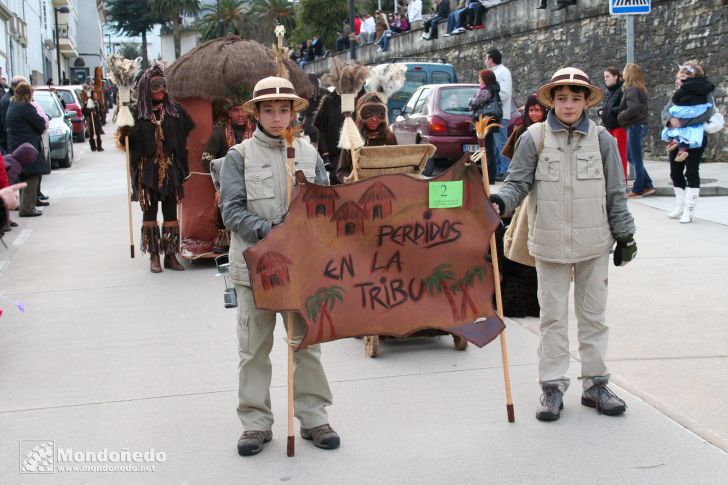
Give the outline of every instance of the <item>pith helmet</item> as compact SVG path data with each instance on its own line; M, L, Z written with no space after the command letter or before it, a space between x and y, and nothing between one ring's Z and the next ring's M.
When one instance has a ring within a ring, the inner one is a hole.
M293 110L297 112L305 110L308 106L308 102L297 95L290 81L280 77L271 76L258 81L254 88L253 97L243 105L243 109L250 114L254 113L256 103L268 100L289 100L293 101Z
M585 87L589 89L590 94L587 100L588 106L591 107L601 102L603 95L602 91L598 88L591 84L589 77L582 71L576 68L570 67L558 70L552 77L550 82L541 87L537 92L538 100L543 104L549 107L553 107L553 99L551 95L551 90L556 87L568 85Z

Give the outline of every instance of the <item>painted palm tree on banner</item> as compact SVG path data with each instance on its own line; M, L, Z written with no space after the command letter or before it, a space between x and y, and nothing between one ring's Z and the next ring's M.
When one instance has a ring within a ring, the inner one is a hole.
M454 293L460 292L462 294L462 298L460 308L460 318L466 318L468 307L472 313L474 317L478 317L478 310L470 296L469 289L473 287L476 277L481 283L484 279L486 272L486 266L473 266L468 269L463 277L450 287Z
M200 10L200 4L198 0L150 0L149 5L152 11L156 13L166 21L171 21L175 55L175 60L181 56L181 25L180 21L182 16L189 15L196 15Z
M454 274L451 269L453 265L449 264L443 264L438 266L437 266L429 277L425 278L424 283L425 287L430 294L433 295L435 291L442 292L445 296L450 307L454 322L457 323L459 314L457 308L452 292L448 283L448 281L453 281L456 279Z
M341 287L336 285L329 287L320 287L315 294L306 300L306 307L309 321L314 322L318 319L319 330L318 331L317 340L321 341L323 337L324 325L324 319L327 319L330 330L330 336L332 340L337 338L330 313L333 309L337 301L343 302L342 292L345 290Z

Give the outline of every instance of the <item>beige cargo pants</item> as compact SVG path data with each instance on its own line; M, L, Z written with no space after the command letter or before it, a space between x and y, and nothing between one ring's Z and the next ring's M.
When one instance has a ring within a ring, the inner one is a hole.
M566 375L570 361L568 330L569 297L572 267L574 272L574 304L577 321L577 331L581 364L581 378L584 390L592 386L592 378L610 375L605 363L609 329L605 323L607 295L609 253L596 258L572 264L551 263L536 259L538 286L538 298L540 306L540 343L538 349L538 372L540 384L557 384L561 391L565 392L569 385L569 379Z
M266 431L271 429L274 421L271 405L270 390L272 368L269 356L272 349L276 322L276 313L256 309L251 289L245 286L235 285L238 300L237 329L239 344L239 394L238 415L245 431ZM314 345L294 353L294 413L303 428L312 428L329 422L325 407L332 404L332 397L328 382L320 358L320 345ZM294 332L299 339L303 336L305 325L300 316L295 313L294 322ZM287 365L284 359L281 365Z

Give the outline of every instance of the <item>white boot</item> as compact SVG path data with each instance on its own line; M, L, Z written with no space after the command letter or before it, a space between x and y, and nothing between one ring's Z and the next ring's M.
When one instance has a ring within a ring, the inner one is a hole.
M685 205L682 216L679 223L692 223L694 216L694 210L698 200L699 196L700 189L696 188L688 187L687 189L686 187Z
M675 207L671 213L670 211L667 215L668 218L674 219L679 217L683 214L683 210L685 201L685 189L674 187L674 191L676 199L676 203Z

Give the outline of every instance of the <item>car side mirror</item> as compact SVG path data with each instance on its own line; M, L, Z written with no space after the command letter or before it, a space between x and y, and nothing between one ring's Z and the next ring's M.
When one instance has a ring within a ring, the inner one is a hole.
M64 118L67 120L72 120L76 115L77 114L73 111L66 111L64 115Z
M393 116L395 116L396 117L401 115L404 114L402 110L400 109L393 109L392 112Z

